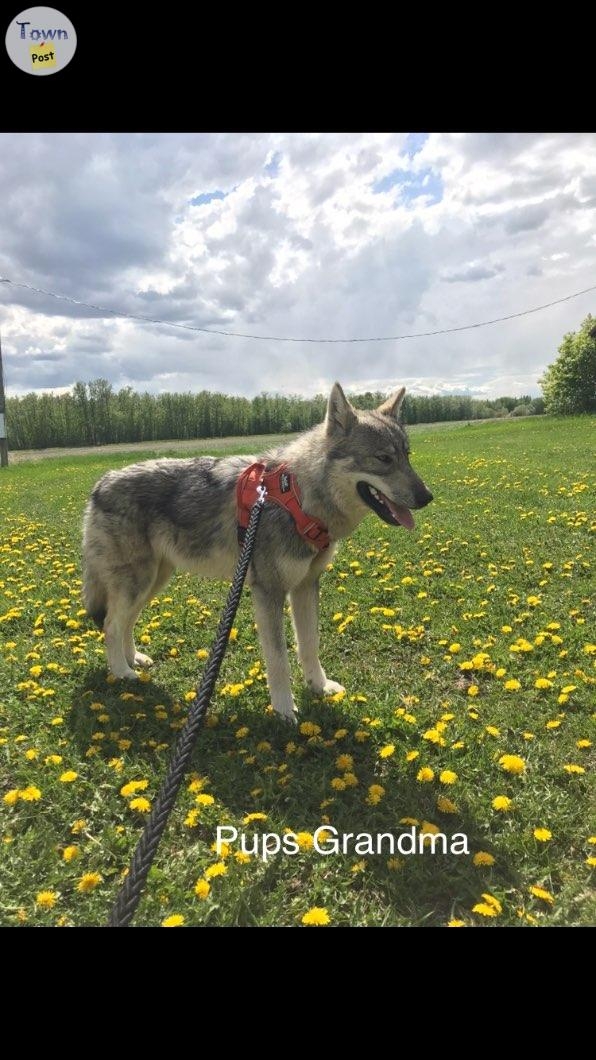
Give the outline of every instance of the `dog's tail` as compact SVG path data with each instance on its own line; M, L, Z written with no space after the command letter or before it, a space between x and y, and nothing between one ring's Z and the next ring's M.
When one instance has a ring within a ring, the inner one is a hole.
M107 590L101 575L98 563L94 561L93 536L92 532L93 514L93 501L89 501L85 515L83 542L83 600L86 612L99 628L103 629L107 611Z

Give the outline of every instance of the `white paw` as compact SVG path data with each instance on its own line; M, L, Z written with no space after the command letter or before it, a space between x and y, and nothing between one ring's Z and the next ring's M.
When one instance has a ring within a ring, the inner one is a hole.
M129 667L125 669L123 667L121 671L112 670L112 674L116 679L120 679L134 681L138 681L139 676L134 670Z
M326 678L324 684L317 686L313 684L310 685L311 689L315 695L322 696L331 696L336 694L345 692L345 688L339 683Z
M134 665L142 667L149 667L153 665L153 659L149 656L136 650L134 658Z
M297 724L297 709L294 703L290 705L286 704L277 706L272 704L275 711L277 713L285 720L296 726Z

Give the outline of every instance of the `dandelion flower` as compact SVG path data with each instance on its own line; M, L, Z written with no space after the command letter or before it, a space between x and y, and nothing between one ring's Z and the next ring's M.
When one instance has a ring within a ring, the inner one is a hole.
M148 786L148 780L133 781L126 783L120 790L120 794L127 798L139 791L144 791Z
M103 877L98 872L91 872L89 873L85 873L80 879L77 885L77 890L82 893L86 893L93 890L103 881Z
M195 801L199 805L206 806L213 805L215 801L214 797L212 795L205 793L199 793L196 797Z
M441 795L437 799L437 808L440 812L448 814L454 814L458 812L456 804L446 797Z
M207 899L211 889L211 887L208 881L204 879L199 879L196 884L194 890L195 896L202 900Z
M521 684L519 680L515 679L510 679L504 683L503 687L508 691L517 691L521 688Z
M535 885L529 886L529 892L536 897L542 900L551 905L554 904L554 896L550 892L543 888Z
M524 759L516 755L509 755L505 754L500 757L499 762L503 770L514 775L520 774L525 771L525 763Z
M452 928L461 928L466 926L465 922L461 920L453 918L447 923L447 927Z
M227 873L227 868L224 862L217 862L206 869L204 874L207 879L209 879L224 875Z
M353 765L353 757L348 754L340 754L336 760L336 766L339 770L344 771L348 771L352 769Z
M75 781L78 777L78 773L72 770L68 770L61 774L58 780L63 783L70 783Z
M581 775L586 772L585 768L579 765L571 763L563 765L563 768L567 773L572 774Z
M483 851L478 851L473 857L473 864L476 866L491 866L495 864L495 859L493 855L487 852Z
M418 782L422 783L431 782L434 778L435 775L433 770L429 767L422 767L418 772L416 778Z
M472 912L486 917L495 917L498 915L497 912L493 906L487 903L478 903L472 908Z
M254 812L246 815L243 819L243 824L248 824L254 821L262 821L267 820L267 814L260 812Z
M542 827L538 827L534 829L533 836L534 834L535 839L541 842L547 842L552 838L552 834L550 830L546 828Z
M10 806L14 806L18 801L20 797L19 789L10 789L3 797L3 801L6 805Z
M63 860L68 863L77 857L79 853L79 847L75 845L70 845L63 849L62 856Z
M141 797L134 799L129 803L129 808L140 813L146 813L150 812L151 808L151 803L148 799Z
M439 774L439 779L440 783L447 785L451 785L456 783L458 779L458 774L450 770L444 770Z
M185 920L184 916L178 914L174 914L167 917L161 922L161 926L168 928L179 927L183 925Z
M495 797L492 801L492 807L496 810L502 812L506 812L511 809L513 804L511 799L508 796L500 795Z
M59 896L57 892L48 890L38 892L35 901L37 906L43 909L52 909L56 903Z
M330 923L330 918L327 910L323 907L312 907L302 916L301 921L305 926L325 926Z
M379 758L386 758L392 756L395 752L395 745L390 743L382 747L379 752Z
M19 798L25 801L38 801L43 797L40 789L33 785L30 785L19 791Z

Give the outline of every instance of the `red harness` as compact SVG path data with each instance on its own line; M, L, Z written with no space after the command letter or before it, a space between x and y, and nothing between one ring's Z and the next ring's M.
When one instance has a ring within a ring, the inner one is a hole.
M301 498L295 476L288 469L286 464L281 464L265 473L265 463L254 463L245 469L238 478L236 490L237 504L238 534L241 544L249 522L251 510L257 500L257 487L263 485L267 491L267 501L275 503L287 510L292 516L298 533L310 544L320 550L327 548L330 542L330 537L326 526L318 519L304 512L301 505Z

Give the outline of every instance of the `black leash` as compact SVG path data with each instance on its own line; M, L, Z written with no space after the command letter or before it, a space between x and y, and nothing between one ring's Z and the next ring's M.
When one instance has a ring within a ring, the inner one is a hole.
M189 764L195 743L205 718L224 655L229 642L229 635L239 603L243 586L254 546L256 534L266 497L266 490L262 486L259 491L259 498L252 509L243 547L213 646L210 653L199 689L190 706L188 716L175 747L166 776L136 848L128 873L112 908L108 922L109 927L124 927L129 926L136 910L162 835Z

